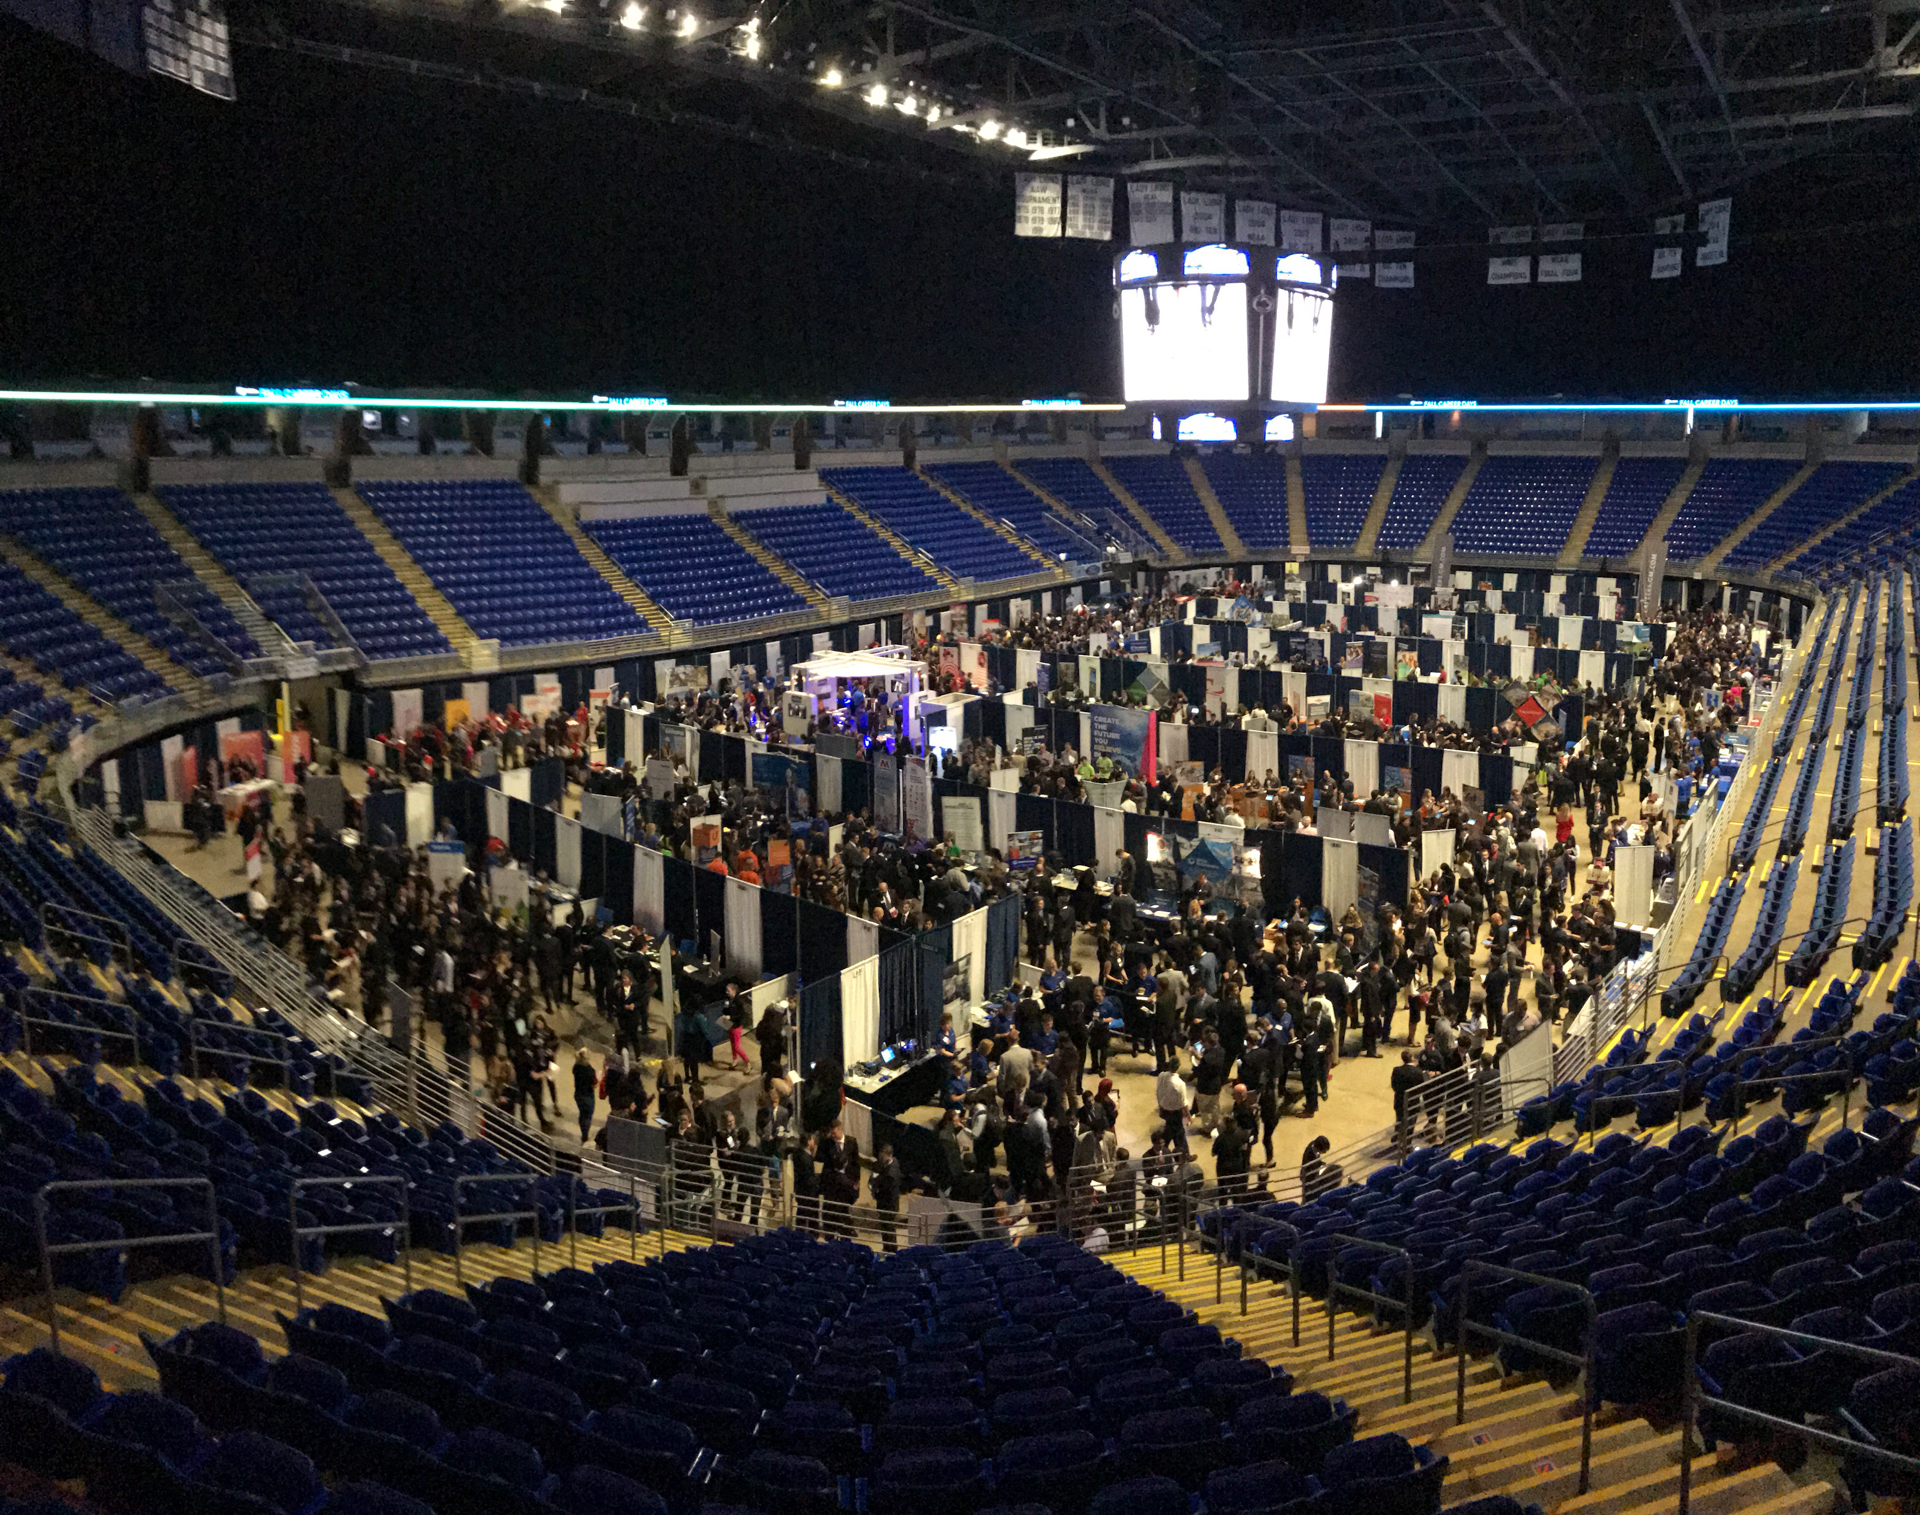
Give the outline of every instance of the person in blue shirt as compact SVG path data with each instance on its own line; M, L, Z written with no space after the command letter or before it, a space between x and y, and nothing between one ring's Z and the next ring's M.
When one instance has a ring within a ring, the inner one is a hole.
M1054 1019L1051 1011L1043 1011L1039 1025L1033 1039L1033 1049L1044 1057L1051 1058L1058 1048L1060 1035L1054 1027Z
M942 1011L940 1029L935 1044L937 1050L950 1054L957 1052L957 1044L951 1012Z
M983 1035L974 1038L969 1066L971 1087L978 1089L992 1083L995 1076L988 1050L991 1044L990 1038Z

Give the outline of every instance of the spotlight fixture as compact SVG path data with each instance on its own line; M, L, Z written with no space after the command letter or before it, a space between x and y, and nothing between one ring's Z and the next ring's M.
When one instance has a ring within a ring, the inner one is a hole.
M990 118L979 125L978 134L983 140L992 141L998 137L1002 129L1000 123Z
M692 37L697 31L699 27L698 19L689 11L682 18L680 22L680 34L684 37Z
M635 0L630 0L621 16L621 24L625 29L638 31L641 27L646 15L646 8Z
M929 105L925 116L930 125L938 121L942 113L941 108L937 105Z
M903 114L912 115L918 112L918 103L916 97L909 92L896 103L896 108Z
M1006 131L1004 139L1007 146L1017 149L1025 149L1028 144L1028 135L1023 129L1011 128Z
M865 97L867 103L871 106L877 108L885 105L889 94L884 85L876 83L867 90Z
M840 88L844 81L842 73L837 67L831 67L826 70L821 82L825 88Z

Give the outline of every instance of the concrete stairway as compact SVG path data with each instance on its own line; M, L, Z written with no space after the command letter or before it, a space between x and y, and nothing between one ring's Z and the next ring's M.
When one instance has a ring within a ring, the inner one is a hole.
M226 570L156 495L134 494L130 496L142 514L196 576L213 593L266 656L288 656L295 649L283 630L268 618L237 579Z
M1002 459L999 464L1005 473L1041 500L1066 528L1087 539L1096 547L1102 546L1110 537L1111 533L1091 524L1082 516L1036 482L1018 471L1009 460Z
M1609 448L1596 470L1556 564L1562 569L1576 567L1582 559L1587 541L1615 472L1619 456L1617 448Z
M805 598L809 605L817 609L825 609L829 598L815 585L806 579L782 559L764 546L734 518L730 516L720 501L709 501L708 513L733 540L791 589Z
M1885 489L1875 494L1844 516L1817 531L1811 538L1788 549L1767 565L1769 572L1778 572L1799 556L1850 524L1893 493L1920 478L1920 469L1915 469L1901 475Z
M374 510L352 490L333 488L331 494L402 584L462 658L467 659L475 643L480 640L426 573L406 551Z
M943 588L955 591L958 587L958 581L928 555L921 554L877 517L867 512L849 496L828 485L823 485L826 495L890 545L900 555L932 575Z
M1378 482L1374 498L1353 549L1357 555L1365 556L1373 554L1403 464L1405 454L1389 457Z
M1783 504L1813 475L1819 465L1809 461L1793 474L1784 485L1775 491L1702 559L1700 565L1703 572L1712 573L1739 542Z
M1329 1329L1324 1304L1303 1300L1299 1346L1292 1342L1290 1305L1284 1288L1266 1282L1251 1289L1249 1314L1239 1314L1238 1275L1231 1270L1218 1280L1211 1260L1189 1254L1183 1282L1170 1252L1163 1270L1157 1250L1110 1258L1134 1278L1168 1294L1241 1343L1245 1352L1293 1372L1296 1392L1311 1390L1339 1398L1358 1412L1357 1436L1395 1432L1450 1459L1442 1503L1449 1506L1495 1492L1566 1515L1662 1515L1678 1504L1679 1438L1634 1416L1610 1412L1595 1419L1588 1493L1578 1492L1582 1428L1577 1385L1562 1389L1535 1377L1504 1377L1493 1356L1469 1360L1464 1421L1456 1421L1456 1359L1433 1354L1429 1340L1416 1337L1411 1400L1405 1395L1405 1335L1376 1329L1360 1315L1341 1314ZM1726 1454L1697 1456L1693 1464L1692 1508L1718 1515L1765 1509L1771 1515L1825 1515L1835 1492L1824 1483L1798 1484L1770 1462L1744 1466Z
M1703 473L1707 459L1697 458L1690 461L1643 537L1630 556L1636 556L1647 549L1649 543L1663 540Z
M978 508L964 496L924 469L916 468L915 472L921 480L983 525L1017 547L1034 561L1036 570L1060 573L1059 565L1047 557L1045 553L1003 522Z
M1290 452L1285 459L1286 494L1288 515L1288 541L1290 553L1303 558L1311 549L1305 499L1303 466L1300 456Z
M1186 555L1160 525L1118 480L1100 459L1089 457L1089 467L1161 551L1174 561L1185 561Z
M1446 498L1419 550L1420 555L1431 558L1439 544L1450 530L1453 522L1481 468L1486 456L1485 447L1476 447L1458 479Z
M568 535L581 555L647 623L651 630L665 633L672 625L671 617L646 594L579 525L576 512L559 500L557 491L551 487L541 487L530 491L548 513Z
M177 690L192 691L202 687L200 679L174 660L166 651L114 615L24 545L10 537L0 535L0 547L6 559L49 592L78 617L100 631L109 641L125 649L141 664ZM35 672L30 676L44 681L50 676Z
M1190 481L1227 553L1239 559L1248 553L1197 458L1188 457L1183 462Z

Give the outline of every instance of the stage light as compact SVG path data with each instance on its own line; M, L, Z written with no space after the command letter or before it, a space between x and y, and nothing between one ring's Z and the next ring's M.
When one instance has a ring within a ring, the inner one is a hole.
M896 104L896 108L903 114L912 115L917 113L918 107L917 98L910 93L902 97Z
M1028 145L1028 137L1024 129L1012 128L1006 131L1004 139L1007 146L1016 149L1025 149Z
M680 23L680 34L684 37L691 37L696 33L699 27L698 19L689 11L682 19Z
M865 96L865 100L871 107L878 108L885 105L888 97L888 93L884 85L876 83L869 88Z
M543 7L553 14L560 15L565 11L565 0L542 0Z
M983 140L992 141L1000 134L1002 128L996 120L988 119L979 126L979 135Z
M927 110L926 116L927 121L931 124L938 121L942 113L941 108L937 105L930 105Z
M760 38L756 35L752 35L747 38L744 50L749 59L757 61L761 53L762 47Z
M646 7L637 3L629 3L622 14L621 21L622 26L629 30L640 30L646 15Z
M827 69L821 81L824 87L831 88L839 88L844 83L842 72L836 67Z

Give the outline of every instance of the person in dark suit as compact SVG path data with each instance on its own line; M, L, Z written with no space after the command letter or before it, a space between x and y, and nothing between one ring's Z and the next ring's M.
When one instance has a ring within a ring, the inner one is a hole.
M810 1235L818 1236L820 1231L821 1208L820 1203L821 1189L816 1157L818 1146L818 1134L810 1131L793 1154L793 1186L796 1218L799 1228Z
M893 1253L898 1249L897 1230L899 1208L904 1180L903 1173L890 1144L882 1143L877 1150L869 1186L875 1207L878 1213L883 1253Z

